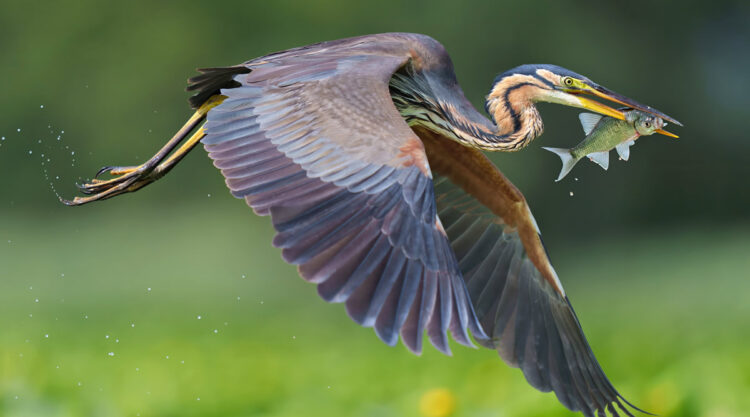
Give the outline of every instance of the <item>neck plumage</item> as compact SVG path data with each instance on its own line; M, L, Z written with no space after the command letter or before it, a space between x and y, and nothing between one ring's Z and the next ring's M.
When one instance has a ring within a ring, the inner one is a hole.
M396 74L390 82L391 96L400 113L410 125L419 125L452 138L468 146L491 151L517 151L529 144L533 139L542 133L543 125L541 118L533 102L533 97L544 85L533 77L522 75L514 75L506 77L496 82L487 98L486 109L492 120L480 114L465 97L457 83L450 88L437 90L419 77Z
M487 142L487 149L510 151L520 150L526 146L543 131L543 123L540 115L534 104L534 97L544 85L534 77L523 75L513 75L502 79L495 83L491 91L487 97L486 108L494 123L494 128L492 132L482 135L481 139Z

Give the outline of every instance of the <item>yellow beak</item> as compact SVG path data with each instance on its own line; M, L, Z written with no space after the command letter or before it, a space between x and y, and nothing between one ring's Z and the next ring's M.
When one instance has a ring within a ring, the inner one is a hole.
M623 112L619 110L614 109L601 103L600 102L583 97L578 97L581 103L582 107L588 110L592 111L611 117L621 120L625 120L625 116Z
M573 90L567 92L577 95L582 107L592 111L612 117L621 120L626 120L623 111L614 109L597 101L584 97L579 94L589 94L613 102L623 105L630 109L635 109L652 114L669 122L682 126L680 122L658 110L646 105L641 104L629 98L594 84L593 86L585 85L579 90ZM678 138L678 136L662 129L657 129L656 132L674 138Z

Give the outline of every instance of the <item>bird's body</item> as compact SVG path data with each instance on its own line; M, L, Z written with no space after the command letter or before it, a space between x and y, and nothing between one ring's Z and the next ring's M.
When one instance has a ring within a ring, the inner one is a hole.
M318 285L318 292L327 302L345 302L348 314L356 323L374 328L380 339L393 346L400 338L411 351L421 353L423 332L441 352L449 353L447 332L459 343L471 346L470 333L479 344L497 350L508 364L521 368L529 383L543 391L553 391L565 406L589 416L629 411L595 359L542 244L538 227L523 196L479 150L519 150L542 132L541 118L533 103L545 101L587 108L618 118L622 113L579 95L593 94L661 115L658 111L609 91L568 70L548 65L522 66L498 76L487 99L488 118L477 111L465 97L457 81L447 52L437 41L424 35L395 33L366 36L316 44L264 56L233 67L208 69L190 81L191 103L197 110L196 114L155 157L138 167L108 168L120 178L84 184L82 191L95 195L66 203L82 204L138 189L166 174L198 141L203 143L234 196L244 199L258 215L270 215L277 234L273 241L286 261L298 266L301 277ZM206 123L171 156L167 156L205 116Z

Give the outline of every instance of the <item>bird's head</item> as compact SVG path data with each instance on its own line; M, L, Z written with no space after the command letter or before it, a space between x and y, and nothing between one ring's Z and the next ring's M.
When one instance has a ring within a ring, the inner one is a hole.
M635 109L652 114L672 123L682 126L680 122L656 109L639 103L634 100L610 90L597 84L586 77L561 67L553 65L537 64L531 64L517 67L500 74L495 80L488 98L487 108L494 117L501 114L515 114L511 110L526 103L547 102L581 108L618 119L625 120L625 115L622 110L615 109L591 98L595 97L622 105L630 109ZM660 129L656 132L669 136L677 137L673 134Z

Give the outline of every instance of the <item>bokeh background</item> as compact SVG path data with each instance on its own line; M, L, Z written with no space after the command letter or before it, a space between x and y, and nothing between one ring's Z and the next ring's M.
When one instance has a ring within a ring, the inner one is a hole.
M543 232L548 249L597 355L615 386L635 404L664 416L745 417L750 407L750 171L748 129L750 86L750 4L746 1L408 1L184 1L70 2L0 0L0 17L0 137L0 416L569 416L552 395L538 393L491 351L453 346L454 357L444 357L429 347L421 358L380 343L372 331L349 322L342 305L326 305L271 246L272 228L226 191L221 176L199 148L166 178L138 193L79 208L62 207L56 196L73 197L76 182L91 176L100 166L136 164L151 155L190 116L184 85L196 67L230 65L270 52L329 39L390 30L427 33L446 45L467 96L480 108L494 75L522 63L553 63L575 70L610 88L658 108L684 122L679 141L656 135L639 140L627 163L614 160L608 172L584 160L562 183L554 183L560 161L540 146L574 146L582 137L576 110L542 104L546 133L522 152L491 157L526 195Z

